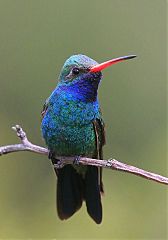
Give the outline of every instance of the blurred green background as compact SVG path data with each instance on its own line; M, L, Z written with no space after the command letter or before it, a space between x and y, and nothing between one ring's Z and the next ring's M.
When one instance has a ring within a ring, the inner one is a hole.
M105 159L113 157L129 164L164 175L168 174L166 168L166 1L162 0L84 0L47 0L0 0L0 145L20 142L10 128L15 124L21 124L31 141L40 145L44 145L40 130L40 113L44 101L55 87L60 69L66 58L75 53L82 53L100 62L116 57L129 54L137 54L138 58L114 66L104 71L104 79L99 90L99 97L106 126L107 143L104 150ZM84 239L166 239L166 213L167 208L166 197L166 186L151 182L132 175L115 171L105 170L104 175L105 195L102 200L104 211L103 223L98 226L88 217L84 204L81 210L68 221L62 222L57 217L55 205L55 175L50 162L46 157L26 152L2 156L0 163L0 238L46 238L59 239L63 238Z

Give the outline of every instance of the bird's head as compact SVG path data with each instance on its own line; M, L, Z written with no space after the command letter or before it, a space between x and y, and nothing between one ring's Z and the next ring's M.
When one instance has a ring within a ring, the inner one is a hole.
M94 80L98 81L99 82L102 76L101 71L93 73L89 70L94 66L98 65L98 63L94 60L84 55L80 54L77 55L74 55L67 59L64 64L61 71L59 78L60 82L66 84L66 85L70 85L84 80L92 82Z
M76 55L74 55L67 59L64 64L61 71L59 78L59 86L61 86L65 88L73 93L77 96L87 100L94 101L97 96L97 92L98 86L102 77L102 73L101 71L107 67L124 60L130 59L136 57L135 55L124 56L119 58L113 59L100 64L99 64L94 60L84 55L80 54Z

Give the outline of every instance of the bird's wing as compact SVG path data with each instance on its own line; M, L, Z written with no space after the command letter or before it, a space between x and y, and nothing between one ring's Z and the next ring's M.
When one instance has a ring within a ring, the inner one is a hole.
M96 149L95 158L99 159L103 159L103 145L105 145L105 126L103 121L101 117L100 118L96 118L93 122L94 129L95 133L96 141ZM100 190L103 194L104 192L103 188L102 175L102 168L99 168L99 182Z
M96 138L96 150L95 157L99 159L103 159L103 154L102 150L103 144L104 146L106 141L105 138L105 126L103 121L102 118L96 118L93 122L94 129Z
M41 115L42 119L43 119L48 108L49 103L49 99L50 98L46 99L45 104L44 102L43 108L41 112Z

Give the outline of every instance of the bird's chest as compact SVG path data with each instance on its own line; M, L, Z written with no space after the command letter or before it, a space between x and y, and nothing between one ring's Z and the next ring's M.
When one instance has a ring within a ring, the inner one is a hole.
M90 104L82 104L78 102L68 101L58 101L57 101L49 107L44 118L42 122L42 129L43 135L46 141L46 142L50 149L56 149L58 154L77 155L87 154L94 152L95 148L95 135L93 126L92 121L96 118L97 114L97 108Z
M96 118L98 110L98 108L97 104L89 103L85 103L75 100L77 101L66 99L59 99L58 97L57 101L56 101L52 104L51 105L48 110L48 115L51 117L52 121L60 122L58 123L66 128L68 126L74 127L78 127L80 128L84 126L85 125L90 124L92 120Z

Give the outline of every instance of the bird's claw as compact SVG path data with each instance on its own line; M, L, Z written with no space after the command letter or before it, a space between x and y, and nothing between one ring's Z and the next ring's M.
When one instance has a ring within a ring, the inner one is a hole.
M75 156L74 159L73 164L77 165L81 164L79 163L80 159L80 157L82 156Z
M63 162L59 159L56 158L56 153L50 150L48 156L48 157L51 161L54 167L54 169L62 168L64 166Z
M59 169L63 167L64 165L62 161L58 159L54 159L57 160L54 162L57 162L53 164L54 168L55 169Z
M48 157L48 158L52 160L53 158L54 160L54 157L55 153L53 151L49 150Z

